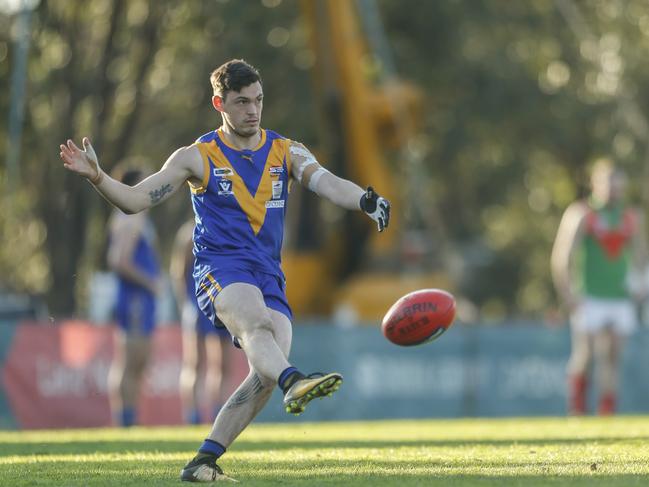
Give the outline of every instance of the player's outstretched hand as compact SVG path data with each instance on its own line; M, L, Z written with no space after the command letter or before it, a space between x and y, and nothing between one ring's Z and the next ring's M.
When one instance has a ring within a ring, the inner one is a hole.
M370 185L367 189L365 194L361 197L360 204L361 209L372 219L377 222L379 232L383 232L384 229L388 227L390 216L390 202L377 194Z
M65 145L63 144L60 145L60 156L63 161L65 168L86 178L96 184L101 178L102 172L98 162L98 159L92 146L88 138L84 136L83 141L83 150L77 147L75 143L69 139Z

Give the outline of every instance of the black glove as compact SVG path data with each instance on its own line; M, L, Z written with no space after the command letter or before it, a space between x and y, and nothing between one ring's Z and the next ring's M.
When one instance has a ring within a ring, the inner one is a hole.
M388 227L390 215L390 202L377 194L370 185L360 200L360 208L371 218L378 223L378 231L381 232Z

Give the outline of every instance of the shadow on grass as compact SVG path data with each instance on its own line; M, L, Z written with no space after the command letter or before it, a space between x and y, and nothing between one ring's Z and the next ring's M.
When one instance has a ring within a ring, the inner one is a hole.
M308 450L325 449L372 448L381 449L397 449L403 447L432 448L477 447L490 447L499 448L512 445L524 445L538 447L555 445L564 447L569 446L579 447L583 445L591 445L595 443L604 445L617 443L646 444L649 437L628 437L574 438L530 438L522 439L474 440L469 439L447 440L397 440L393 441L375 440L350 440L322 441L303 439L279 439L275 441L254 441L243 439L238 440L233 444L231 451L239 452L296 449ZM4 441L0 445L0 457L15 455L50 455L105 453L138 453L193 451L200 445L198 441L160 440L142 440L130 441L100 440L90 441L50 442L38 442Z

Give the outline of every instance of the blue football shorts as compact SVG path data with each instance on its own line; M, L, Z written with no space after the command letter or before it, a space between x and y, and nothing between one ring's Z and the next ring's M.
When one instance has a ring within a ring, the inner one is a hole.
M151 293L142 289L125 289L123 286L118 292L114 313L115 318L119 327L123 329L127 334L134 335L150 336L155 328L156 308L156 297Z
M224 288L233 283L247 283L260 289L266 306L287 316L291 321L292 315L285 292L285 281L279 276L257 271L238 269L212 269L196 282L197 290L197 299L199 307L206 317L217 326L223 327L215 312L213 301Z

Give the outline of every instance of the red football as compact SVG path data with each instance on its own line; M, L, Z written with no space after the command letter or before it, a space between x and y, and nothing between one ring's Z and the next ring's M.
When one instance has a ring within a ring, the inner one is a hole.
M410 346L422 344L436 339L444 333L453 322L455 315L456 306L454 297L448 292L437 289L424 289L409 293L398 300L388 311L383 319L382 326L382 332L389 341L402 346Z

